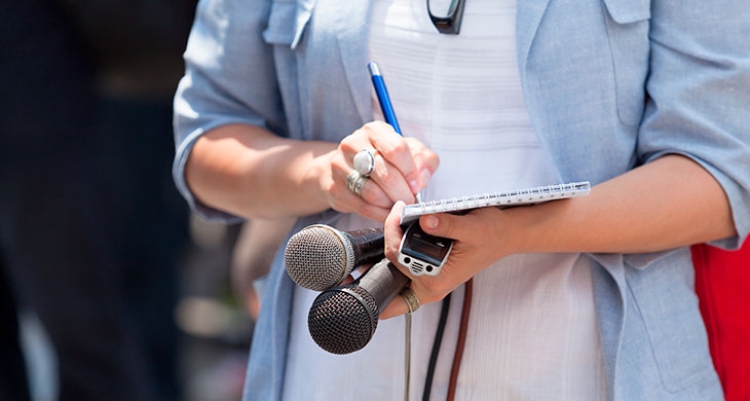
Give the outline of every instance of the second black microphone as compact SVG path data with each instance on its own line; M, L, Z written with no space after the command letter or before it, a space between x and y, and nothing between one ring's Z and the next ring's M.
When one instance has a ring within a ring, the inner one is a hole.
M360 350L370 341L376 330L380 313L403 288L411 281L386 259L383 259L368 270L365 274L352 284L336 287L325 291L318 295L310 309L308 317L308 328L313 339L322 349L335 354L347 354Z

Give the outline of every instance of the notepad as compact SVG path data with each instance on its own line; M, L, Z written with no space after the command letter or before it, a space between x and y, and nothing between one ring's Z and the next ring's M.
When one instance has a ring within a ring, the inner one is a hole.
M426 214L467 211L473 209L487 207L499 207L527 205L561 199L585 196L589 194L591 189L590 182L586 181L551 185L505 191L493 192L422 202L404 206L401 218L401 224L415 220L420 216Z

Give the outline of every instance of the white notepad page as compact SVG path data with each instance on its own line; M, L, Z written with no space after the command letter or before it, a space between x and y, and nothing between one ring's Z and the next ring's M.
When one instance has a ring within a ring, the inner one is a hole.
M590 182L577 182L557 184L505 191L483 193L451 198L442 199L408 205L404 207L401 218L401 224L416 220L420 215L449 212L455 212L485 207L500 207L532 204L567 198L585 196L590 193Z

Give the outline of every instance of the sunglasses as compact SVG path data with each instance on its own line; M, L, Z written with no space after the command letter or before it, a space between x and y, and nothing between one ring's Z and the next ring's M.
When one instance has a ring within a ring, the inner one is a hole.
M429 16L433 24L441 34L451 34L458 35L462 19L465 1L466 0L451 0L447 15L443 17L434 15L430 8L430 0L427 0L427 8Z

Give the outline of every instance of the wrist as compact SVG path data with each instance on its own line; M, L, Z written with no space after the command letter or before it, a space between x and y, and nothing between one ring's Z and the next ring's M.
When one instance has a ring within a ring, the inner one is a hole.
M534 228L531 223L533 220L528 206L523 206L519 207L515 207L503 210L500 210L501 219L500 224L494 225L499 229L503 252L503 256L514 254L535 252L535 242L534 244L535 235L531 232Z
M309 195L307 202L316 209L315 212L321 212L331 207L329 200L330 191L333 185L333 180L331 166L331 159L336 150L332 150L327 152L315 155L310 161L305 169L304 168L300 184L300 188L306 188Z
M572 200L568 199L543 203L535 205L511 208L504 211L507 217L503 225L509 229L506 235L509 248L514 253L534 253L567 252L572 250L566 248L566 237L570 237L574 232L564 230L565 225L561 223L566 208Z

